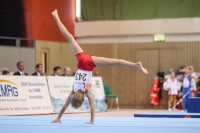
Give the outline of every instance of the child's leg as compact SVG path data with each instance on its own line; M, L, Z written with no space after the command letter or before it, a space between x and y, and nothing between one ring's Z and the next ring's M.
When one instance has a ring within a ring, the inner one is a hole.
M56 10L52 12L52 14L57 23L58 26L60 30L63 35L67 40L69 43L71 48L75 55L81 52L83 52L83 51L79 45L77 43L73 37L68 31L64 25L62 23L59 18L58 13L57 15L57 10Z
M192 97L196 97L196 91L192 91Z
M188 95L187 94L188 98L192 97L192 92L191 89Z
M195 94L193 90L192 93L192 97L195 97Z
M171 104L173 100L173 96L169 95L168 102L168 109L171 108Z
M182 103L182 110L185 111L186 109L186 98L187 97L183 98ZM187 89L183 88L182 91L182 96L183 96L187 93Z
M120 59L115 59L100 57L92 56L92 58L96 66L121 66L134 68L138 68L138 69L143 71L144 73L148 74L148 71L144 68L143 68L141 63L140 62L134 63L124 60Z
M173 107L176 103L176 95L173 95Z
M186 99L185 103L186 101L185 108L186 110L187 108L187 104L188 98L192 97L191 89L188 89L186 93L189 91L189 92L185 99Z

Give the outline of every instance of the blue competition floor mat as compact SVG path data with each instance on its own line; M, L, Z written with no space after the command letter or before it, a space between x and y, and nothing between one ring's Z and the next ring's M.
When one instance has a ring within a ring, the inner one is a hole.
M58 123L54 124L50 123L56 116L0 116L0 133L189 133L200 133L200 119L178 118L157 118L153 119L145 118L123 117L96 117L95 124L89 125L83 124L89 120L89 117L68 117L64 116L62 119L62 123Z
M179 112L171 112L167 113L155 113L141 114L134 114L134 117L142 117L157 118L183 118L187 117L196 118L200 118L200 113L193 113Z

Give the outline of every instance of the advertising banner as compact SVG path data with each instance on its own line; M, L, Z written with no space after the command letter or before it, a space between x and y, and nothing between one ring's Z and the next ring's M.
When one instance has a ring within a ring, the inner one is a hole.
M74 77L61 77L47 76L49 86L50 94L51 99L53 108L53 113L59 113L61 109L66 101L69 94L72 90L73 89ZM103 85L101 77L93 77L92 82L92 92L94 97L95 103L95 111L98 112L102 112L106 111L105 97ZM89 102L87 97L85 95L84 101L82 105L79 109L72 108L70 104L65 112L65 113L84 112L90 112L90 107Z
M21 76L0 76L0 115L17 115L38 114L47 114L52 112L52 106L50 98L47 84L46 77L41 77Z

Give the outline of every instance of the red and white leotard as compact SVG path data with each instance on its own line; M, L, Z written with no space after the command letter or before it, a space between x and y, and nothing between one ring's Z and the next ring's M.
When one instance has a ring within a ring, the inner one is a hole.
M85 92L86 88L87 85L92 83L92 72L94 67L96 67L96 66L93 61L91 55L87 55L85 52L81 52L81 53L76 54L78 70L75 75L74 90L75 94L78 90L83 90L81 91Z

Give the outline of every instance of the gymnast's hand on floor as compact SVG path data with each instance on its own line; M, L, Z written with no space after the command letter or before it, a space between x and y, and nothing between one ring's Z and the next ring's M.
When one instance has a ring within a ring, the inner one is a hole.
M141 62L137 62L137 65L138 69L139 69L146 74L148 74L148 71L144 68L142 66Z
M94 122L92 121L88 122L84 123L86 124L94 124Z
M61 123L60 119L57 118L50 123L59 123L57 122Z

